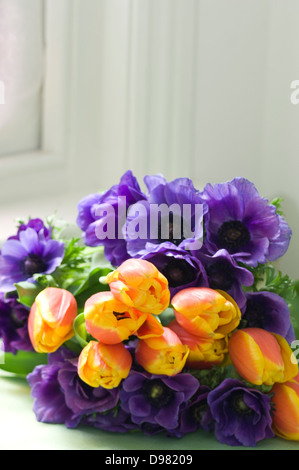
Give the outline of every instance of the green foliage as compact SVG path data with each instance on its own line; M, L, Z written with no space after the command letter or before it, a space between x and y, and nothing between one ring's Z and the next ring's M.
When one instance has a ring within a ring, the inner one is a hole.
M275 198L271 201L271 204L275 206L276 208L277 215L278 214L283 216L283 211L281 207L283 200L282 198L277 197Z
M254 284L245 290L255 292L260 291L264 291L273 292L281 296L287 303L290 306L296 294L295 289L295 285L294 280L287 275L276 269L272 263L266 264L260 264L254 268L243 265L245 267L253 273L254 277Z
M288 275L283 273L275 268L275 266L271 263L266 264L259 264L257 267L253 268L243 265L245 267L253 273L254 277L254 284L244 290L253 292L264 291L273 292L277 294L285 300L290 310L291 322L295 331L296 338L299 338L299 281L295 281Z
M26 377L36 366L43 364L47 364L48 355L41 353L38 354L34 352L28 351L23 351L19 350L16 354L5 352L4 357L3 363L0 364L0 369L17 375L22 377Z

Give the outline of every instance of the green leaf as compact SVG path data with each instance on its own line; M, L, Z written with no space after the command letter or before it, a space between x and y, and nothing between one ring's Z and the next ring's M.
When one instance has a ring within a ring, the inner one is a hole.
M163 312L159 315L159 319L160 319L163 326L167 326L171 321L175 319L174 311L172 307L169 307Z
M25 377L38 365L47 364L47 354L33 352L23 351L19 351L15 354L5 352L1 361L0 365L0 369L20 376Z
M73 293L77 301L78 307L79 310L83 308L86 301L89 297L99 292L109 290L109 286L100 282L100 278L109 275L107 274L113 270L110 268L94 268L89 274L83 282Z
M298 280L296 281L295 282L295 296L291 304L290 309L291 319L293 327L294 327L295 336L299 341L299 280Z
M15 284L16 290L17 288L18 298L19 302L28 307L31 307L35 300L35 299L39 292L41 292L44 288L43 286L25 281Z
M276 208L277 215L278 214L283 216L283 211L281 207L283 200L282 198L277 197L275 198L271 201L271 204L275 206Z

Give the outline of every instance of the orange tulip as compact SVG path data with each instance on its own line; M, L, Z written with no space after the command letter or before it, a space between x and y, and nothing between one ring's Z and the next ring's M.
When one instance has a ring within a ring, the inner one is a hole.
M138 363L149 373L163 375L172 376L177 374L182 371L189 353L189 349L188 346L182 344L178 336L170 328L164 328L164 332L163 335L155 338L151 338L143 340L139 340L135 350L135 356Z
M137 331L145 321L147 316L117 300L112 293L108 291L104 291L90 297L86 302L84 308L85 323L86 329L92 336L94 338L106 344L116 344L121 342L137 332Z
M28 329L30 340L36 352L43 353L50 353L55 351L66 341L74 336L73 326L73 322L77 314L77 304L75 298L69 291L60 288L48 287L38 294L31 308L28 321Z
M81 351L78 362L78 374L81 379L90 386L95 388L100 386L107 389L111 389L117 387L121 381L123 379L127 377L130 371L132 363L132 358L129 352L122 343L111 345L105 344L95 341L90 341Z
M139 259L128 259L123 263L114 271L108 274L107 279L111 291L118 300L130 307L134 307L140 311L153 314L158 315L168 308L170 300L170 292L168 286L168 282L165 276L161 274L153 264L145 260Z
M230 358L237 372L246 380L254 384L259 385L263 384L268 385L272 385L276 382L284 382L293 378L298 374L298 364L292 362L293 352L285 339L278 335L259 328L244 328L234 332L230 338L229 343L229 352Z
M272 423L275 434L285 439L299 441L299 383L295 381L288 381L284 383L276 383L271 390L274 394L272 398L272 401L274 405L273 414L273 421Z
M176 319L181 326L191 334L205 338L219 339L223 338L237 327L240 321L241 315L240 309L234 300L225 292L204 287L187 288L182 290L175 295L171 301Z
M104 291L90 297L86 302L84 308L84 313L86 330L96 339L106 344L116 344L128 339L130 336L135 334L142 338L162 335L163 328L159 320L150 315L146 314L124 304L115 298L112 292Z
M203 338L193 335L180 326L176 320L174 320L168 324L168 328L175 332L183 344L188 346L190 351L186 361L186 366L192 369L206 369L218 364L222 363L228 352L228 341L227 337L219 339L211 339Z

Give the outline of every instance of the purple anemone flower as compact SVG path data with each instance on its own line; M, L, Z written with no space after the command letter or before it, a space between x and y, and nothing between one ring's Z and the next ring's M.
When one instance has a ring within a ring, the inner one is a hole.
M35 219L29 219L28 223L21 223L18 228L17 234L9 237L8 239L15 239L19 240L20 231L21 232L27 229L28 227L33 229L38 233L42 232L45 238L46 239L50 239L52 235L52 227L46 227L41 219L37 218L33 218Z
M180 415L179 422L179 426L174 430L168 433L170 436L181 437L189 433L195 432L199 429L203 429L208 432L212 431L214 427L214 423L207 400L208 395L211 389L207 386L201 384L194 396L190 399L182 409Z
M176 246L170 242L165 242L158 245L148 243L141 257L154 264L158 269L167 279L169 284L169 288L172 296L182 289L190 287L208 286L208 279L204 268L200 260L185 250Z
M113 410L104 413L100 413L92 414L86 417L82 422L83 424L94 427L101 430L109 432L126 433L133 430L137 428L136 424L132 423L130 415L121 408L117 409Z
M118 401L118 389L107 390L101 387L95 388L91 387L83 382L79 377L77 373L77 359L68 350L64 349L49 355L49 363L45 365L38 365L27 377L31 390L32 397L34 398L34 404L33 409L36 415L37 420L43 422L60 424L64 423L68 427L72 428L78 425L89 416L99 413L105 412L115 407Z
M3 342L4 351L16 354L18 350L29 351L34 351L29 336L27 323L28 325L29 308L26 307L18 302L16 295L9 295L5 296L5 294L0 292L0 337L2 338Z
M289 344L295 339L295 333L291 322L289 309L285 300L276 293L264 291L257 292L250 292L246 293L247 302L246 309L242 318L246 321L246 327L256 327L264 329L270 332L278 334L286 339Z
M198 249L202 246L203 224L202 226L203 215L206 211L206 206L190 179L186 178L178 178L168 183L160 174L154 176L146 176L144 180L148 190L147 199L139 202L131 206L128 212L126 223L123 232L127 242L127 249L129 254L133 257L138 256L145 251L150 244L159 244L168 242L182 249Z
M254 281L254 276L250 271L243 267L239 266L232 256L224 249L220 249L215 254L211 255L201 250L196 252L196 255L203 265L207 275L208 281L208 286L213 289L219 289L228 293L237 303L241 311L245 310L246 302L246 296L241 286L251 286Z
M64 255L64 243L60 241L45 238L43 231L37 233L33 228L29 227L19 232L19 239L11 239L6 241L2 246L0 260L0 291L7 292L16 290L14 284L25 280L30 281L34 280L33 275L37 273L44 274L51 274L60 265Z
M127 252L126 242L122 234L122 227L125 223L126 216L128 207L138 201L146 199L146 197L142 192L136 179L133 175L131 171L127 171L121 178L119 183L103 193L97 194L92 194L82 199L78 205L78 210L77 223L83 232L84 243L89 246L98 246L103 245L106 258L108 259L113 266L118 266L131 256Z
M197 379L190 374L186 373L177 374L176 376L170 377L163 375L151 375L145 372L132 371L122 384L120 395L121 408L131 415L132 421L138 425L141 430L149 430L150 427L155 433L161 429L166 430L172 430L178 427L181 408L197 391L199 384Z
M210 392L207 399L210 410L215 422L214 432L217 439L222 443L234 446L250 446L255 447L258 441L275 436L271 428L272 421L271 414L271 401L269 396L253 388L248 388L240 381L233 379L227 378L218 386Z
M206 202L208 209L205 219L206 236L205 245L211 253L215 253L218 249L225 248L238 262L243 262L251 266L255 266L259 263L264 263L268 260L272 261L283 255L288 247L292 232L282 217L277 214L275 206L270 204L267 199L261 197L252 182L242 178L235 178L230 182L206 186L201 194L202 199Z

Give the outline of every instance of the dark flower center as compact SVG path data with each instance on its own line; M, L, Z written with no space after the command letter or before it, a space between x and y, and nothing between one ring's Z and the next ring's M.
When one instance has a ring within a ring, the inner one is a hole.
M177 246L184 240L183 233L183 219L176 215L175 218L171 211L168 216L168 220L166 222L166 218L160 219L158 223L158 243L161 243L169 241Z
M208 406L206 402L202 402L192 406L191 411L192 415L196 422L200 424L205 414L208 409Z
M25 325L26 321L26 319L21 320L16 309L12 308L10 315L10 317L12 324L16 327L14 328L19 328Z
M196 279L196 271L186 260L180 259L171 258L169 262L166 265L161 271L167 279L170 287L177 287L184 284L188 284Z
M244 401L243 397L243 393L237 393L233 398L232 403L233 407L237 413L242 415L247 414L249 414L253 412L253 410L249 407L247 405Z
M218 237L220 242L223 247L229 250L235 251L247 244L250 240L250 234L246 226L240 221L236 221L232 220L233 221L224 222L221 226L218 231Z
M39 256L34 254L29 254L23 261L23 272L27 275L31 276L36 273L41 273L45 271L46 269L46 264L43 259Z
M145 381L142 388L142 392L146 399L150 404L152 406L159 409L165 406L172 400L174 392L169 388L159 379L154 379L149 381Z
M247 302L246 306L246 310L244 314L244 317L247 321L247 326L254 327L264 328L264 310L261 304L252 299L248 299Z
M223 261L218 262L213 264L207 267L206 270L209 280L209 286L213 289L229 290L232 286L234 281L234 277L230 265L229 265Z
M115 316L117 320L120 320L128 318L127 312L117 312L113 311L113 315Z

